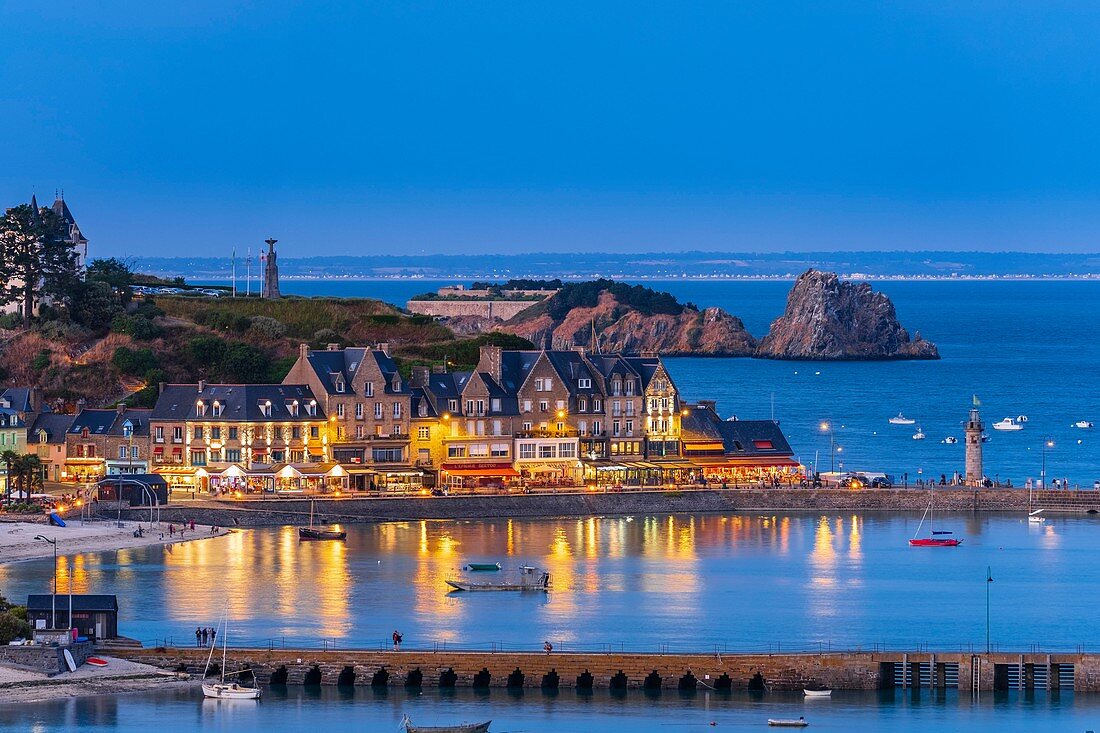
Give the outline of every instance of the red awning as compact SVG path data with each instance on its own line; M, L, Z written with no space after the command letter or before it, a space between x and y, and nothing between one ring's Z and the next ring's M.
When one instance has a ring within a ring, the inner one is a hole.
M153 453L159 455L164 453L164 448L162 447L155 447Z
M692 461L701 468L757 468L780 467L796 467L801 464L789 457L774 456L776 457L753 457L733 458L716 461L708 461L697 459Z
M464 468L462 469L444 469L448 475L459 476L482 477L517 477L521 474L511 468L472 469Z

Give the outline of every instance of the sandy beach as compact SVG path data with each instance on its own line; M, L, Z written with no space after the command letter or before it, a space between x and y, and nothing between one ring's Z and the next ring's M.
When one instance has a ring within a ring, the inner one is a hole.
M42 673L0 666L0 699L5 703L23 703L82 696L124 693L150 689L196 685L197 681L144 664L105 656L109 663L107 667L81 666L73 673L66 673L49 677Z
M124 527L120 528L112 521L101 521L89 522L82 526L79 519L73 519L64 528L40 523L24 522L0 522L0 564L52 556L53 546L48 542L33 539L38 535L57 540L57 555L69 555L215 538L226 534L230 531L221 527L213 534L209 525L195 525L194 531L188 529L181 534L177 523L175 535L169 535L169 525L166 521L150 529L148 523L143 523L144 534L141 538L133 535L139 524L132 521L123 522Z

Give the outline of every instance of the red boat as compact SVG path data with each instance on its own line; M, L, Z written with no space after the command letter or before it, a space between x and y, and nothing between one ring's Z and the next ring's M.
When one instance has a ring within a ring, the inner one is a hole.
M93 666L100 667L104 667L108 666L107 660L98 657L93 656L86 658L85 663Z
M910 546L925 547L954 547L960 545L962 540L951 538L939 538L932 537L928 538L913 538L909 540Z

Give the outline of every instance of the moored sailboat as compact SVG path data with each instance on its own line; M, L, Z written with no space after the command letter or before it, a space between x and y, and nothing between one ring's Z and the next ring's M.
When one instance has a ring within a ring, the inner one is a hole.
M334 540L341 541L346 540L346 531L331 529L314 528L313 524L314 504L313 500L310 501L310 522L308 528L298 528L299 540Z
M216 644L216 640L211 642L211 647L204 673L204 681L201 686L205 698L236 700L258 700L261 695L261 689L257 687L246 687L234 682L227 682L226 663L226 657L228 630L228 604L223 619L221 631L223 642L223 655L220 670L220 682L210 683L205 681L206 674L209 670L212 657Z
M934 491L923 516L913 537L908 541L910 546L923 547L955 547L961 544L962 540L948 536L954 534L949 531L935 531L933 523ZM926 518L929 522L930 535L925 537L918 537Z

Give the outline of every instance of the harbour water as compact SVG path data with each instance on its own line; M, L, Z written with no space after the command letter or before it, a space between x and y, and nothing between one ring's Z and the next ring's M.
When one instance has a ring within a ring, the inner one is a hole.
M403 714L423 725L492 719L491 733L562 733L707 729L738 731L765 728L768 717L807 717L813 730L918 733L933 731L993 731L1019 733L1041 730L1079 731L1094 729L1100 717L1100 697L1067 692L997 693L972 702L970 696L924 690L888 691L880 693L835 693L831 700L804 700L801 694L771 693L755 696L745 693L648 694L637 690L619 696L602 690L586 696L569 689L553 694L528 690L517 694L498 689L482 693L460 690L447 694L432 690L423 692L289 688L267 690L261 703L204 701L187 691L86 698L34 704L0 706L0 729L48 733L78 729L92 733L126 733L161 729L231 731L238 733L315 730L390 733L397 730Z
M1043 525L1029 524L1025 516L956 514L939 517L935 526L964 539L962 548L926 549L907 546L920 520L919 514L821 514L808 512L771 515L672 515L578 519L399 522L348 526L348 543L298 543L293 527L241 531L219 539L74 557L73 591L117 593L120 601L120 632L146 643L194 644L194 627L215 625L228 600L231 620L230 641L235 644L375 648L388 646L391 631L401 629L410 648L538 649L549 638L560 651L792 651L866 648L967 650L985 648L986 568L993 568L990 595L991 640L995 649L1100 650L1100 622L1094 614L1095 589L1100 582L1098 518L1053 516ZM499 561L506 568L528 563L550 570L554 590L544 593L450 593L445 581L469 561ZM0 565L0 587L10 599L48 591L52 577L51 560ZM68 569L60 561L59 587L68 588Z
M987 474L1017 484L1040 477L1045 457L1047 476L1091 488L1100 477L1100 431L1071 428L1078 419L1100 423L1100 299L1100 283L1088 281L884 281L873 285L891 298L903 325L938 344L942 359L934 362L780 362L750 359L669 359L668 364L686 399L717 399L720 413L748 418L777 417L802 463L821 469L883 471L910 482L963 470L962 422L975 394L979 397L991 440L985 446ZM791 283L775 281L726 282L704 281L645 282L701 307L719 306L742 318L748 330L759 338L782 312ZM282 290L293 294L375 298L402 305L409 297L451 283L419 280L367 281L287 281ZM1029 416L1025 429L1014 433L993 431L990 424L1004 417ZM928 438L913 441L916 426L891 426L886 421L900 411L917 420ZM830 435L820 428L824 421L833 427L833 443L842 449L830 457ZM954 445L941 442L950 435L961 439ZM1054 447L1042 450L1048 437Z

